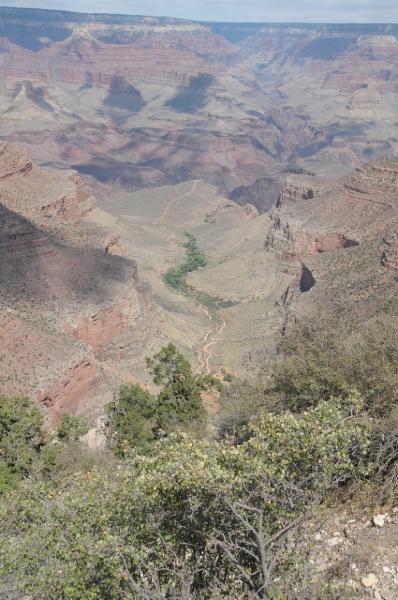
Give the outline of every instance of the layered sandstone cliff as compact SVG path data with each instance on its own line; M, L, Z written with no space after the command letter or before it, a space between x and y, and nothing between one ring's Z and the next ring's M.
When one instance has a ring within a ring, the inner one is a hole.
M145 342L149 296L140 283L135 263L106 252L106 241L112 232L85 222L83 218L94 206L94 199L76 174L47 172L33 165L25 153L7 145L2 145L0 155L0 268L1 290L0 298L1 379L1 390L5 393L27 395L36 399L46 411L50 420L56 418L64 411L98 413L105 402L110 399L119 379L131 377L134 362L142 360L142 347Z
M351 319L368 319L396 305L395 274L397 268L398 186L398 160L390 159L365 165L349 176L337 181L313 180L311 188L315 193L310 197L301 191L308 189L308 178L292 177L283 190L278 205L270 215L270 225L265 242L265 250L274 256L281 274L292 273L289 287L281 301L281 309L285 316L284 329L299 316L310 315L313 310L333 310L337 318L349 314ZM308 291L312 294L302 294Z
M253 203L263 212L273 205L287 172L304 172L330 175L346 173L368 160L398 151L397 117L394 100L396 93L396 27L285 25L231 27L244 40L237 44L231 43L228 28L176 20L2 9L0 29L0 73L4 83L0 95L0 135L13 142L28 144L34 160L77 168L101 193L108 194L115 189L137 189L201 178L216 184L222 193L242 204Z

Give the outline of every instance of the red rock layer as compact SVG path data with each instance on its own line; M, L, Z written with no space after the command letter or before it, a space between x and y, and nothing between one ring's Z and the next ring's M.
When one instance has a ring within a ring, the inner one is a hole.
M22 394L36 399L47 413L49 422L53 422L65 411L99 414L120 381L127 377L134 356L144 354L141 349L145 339L148 293L141 290L136 265L110 252L117 249L117 241L109 230L86 224L80 219L93 205L93 197L77 175L69 172L54 173L33 167L25 169L30 163L25 153L8 146L2 146L0 154L0 173L8 174L0 182L0 346L1 393ZM114 244L105 248L105 239L114 239Z

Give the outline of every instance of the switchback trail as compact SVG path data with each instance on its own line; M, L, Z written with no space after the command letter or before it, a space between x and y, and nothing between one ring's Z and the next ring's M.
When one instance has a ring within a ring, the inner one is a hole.
M217 319L210 313L206 307L200 304L202 311L211 323L211 327L205 334L197 350L197 355L199 366L197 371L206 374L211 374L210 362L212 355L211 348L222 341L222 335L226 326L226 322L224 318Z
M195 192L197 186L198 180L194 180L193 183L192 187L189 191L185 192L181 195L174 198L167 204L162 213L159 217L155 222L155 225L158 225L162 223L167 215L172 206L174 206L178 201Z
M218 318L211 314L207 308L202 302L198 301L200 307L206 317L210 321L211 327L206 332L202 340L198 346L196 352L199 365L198 369L198 373L211 374L210 362L212 357L211 348L222 341L222 335L227 323L222 317ZM161 214L155 222L155 225L161 225L167 230L167 226L164 221L170 210L177 202L195 192L199 180L194 180L192 187L189 191L185 192L179 196L177 196L168 202ZM173 231L168 237L166 241L169 242L176 240L176 235ZM196 300L197 293L193 288L189 288L192 295Z

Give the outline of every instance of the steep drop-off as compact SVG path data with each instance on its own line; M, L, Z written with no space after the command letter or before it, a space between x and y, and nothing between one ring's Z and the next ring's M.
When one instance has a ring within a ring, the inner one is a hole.
M34 166L24 153L3 144L0 154L0 240L1 256L0 260L1 372L1 388L4 393L30 395L43 405L52 419L64 410L95 412L111 392L112 375L131 371L135 356L138 361L145 334L146 313L149 299L139 282L136 265L132 262L106 252L102 241L108 230L93 227L83 221L85 215L94 208L94 200L77 175L68 171L63 174L44 171ZM97 335L97 321L102 323L101 332ZM123 344L123 354L120 358L120 349Z
M398 151L396 65L397 43L395 26L295 25L213 25L177 20L0 8L0 73L3 83L0 94L1 138L28 145L33 158L43 164L74 167L87 178L101 195L204 178L218 187L220 192L243 205L249 201L263 211L273 206L287 173L344 174L363 163Z

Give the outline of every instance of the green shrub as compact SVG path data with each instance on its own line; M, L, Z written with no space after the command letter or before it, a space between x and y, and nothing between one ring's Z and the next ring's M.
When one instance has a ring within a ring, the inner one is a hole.
M189 240L183 245L187 252L186 253L186 259L180 266L171 268L165 275L164 278L165 282L170 286L176 289L188 292L188 288L186 284L186 275L189 273L206 266L206 260L202 251L198 248L196 240L193 235L189 233L184 233Z
M398 335L398 317L386 315L352 330L342 327L335 321L301 325L290 334L281 346L280 358L277 362L272 376L273 382L270 392L281 407L302 410L332 396L345 396L352 388L359 389L364 399L366 408L374 415L386 415L393 406L398 403L398 346L396 342Z
M80 418L74 415L69 413L65 413L62 417L61 421L57 428L56 436L59 441L66 442L76 442L80 440L80 438L86 434L88 430L87 426L84 424Z
M279 415L264 412L249 424L249 440L237 446L228 439L221 443L199 441L185 434L172 435L155 443L154 452L149 455L132 454L117 467L94 469L87 473L77 473L56 484L42 482L25 484L16 494L10 494L0 506L0 595L7 597L64 598L68 600L105 598L111 599L170 598L175 600L229 598L267 598L278 593L273 572L286 581L290 556L288 534L293 535L298 522L332 489L361 472L361 464L368 447L367 423L358 414L361 409L360 399L355 395L342 404L337 401L324 402L298 416L289 412ZM156 361L154 367L162 380L169 384L174 378L164 371L164 363Z
M44 461L44 468L47 468L52 461L51 451L46 450L47 439L43 429L43 415L36 406L26 398L8 398L0 395L0 492L16 485L19 480L28 476L37 468L40 460Z
M157 426L164 431L173 431L180 425L187 425L204 421L205 413L201 396L202 391L208 387L209 380L193 374L191 365L187 360L177 349L174 344L169 344L153 357L147 360L147 364L155 384L163 387L157 398L156 416Z
M138 385L122 386L119 391L114 402L108 407L110 438L111 445L117 456L125 456L129 448L134 448L142 452L148 451L155 439L162 435L181 429L199 432L205 427L205 413L201 395L204 390L219 385L215 379L209 376L203 377L194 375L190 363L177 349L174 344L169 344L151 358L147 358L147 365L155 383L162 388L156 398Z
M110 420L111 442L112 447L117 456L124 456L129 448L135 448L146 451L155 438L156 422L155 414L156 410L156 399L140 386L136 385L125 385L121 387L115 400L108 408L108 413Z

